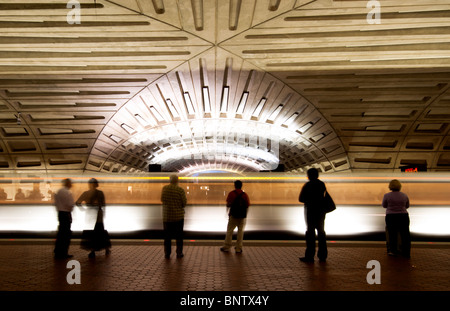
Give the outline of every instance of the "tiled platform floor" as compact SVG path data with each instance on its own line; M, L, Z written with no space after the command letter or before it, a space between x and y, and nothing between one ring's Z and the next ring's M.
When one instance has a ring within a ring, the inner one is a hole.
M243 254L219 252L221 241L198 241L185 243L185 257L178 260L173 254L170 260L164 258L162 241L113 240L112 253L108 256L98 252L95 259L89 259L86 251L79 248L79 241L73 240L70 251L81 266L81 284L68 285L66 277L71 270L66 267L67 260L54 260L52 256L53 240L0 240L0 291L448 291L450 287L450 244L440 243L414 243L410 259L388 257L383 242L343 242L329 243L329 258L327 262L308 264L300 262L298 258L304 254L304 242L262 241L246 241ZM369 260L377 260L380 264L381 284L368 284L366 277L371 270L366 267Z

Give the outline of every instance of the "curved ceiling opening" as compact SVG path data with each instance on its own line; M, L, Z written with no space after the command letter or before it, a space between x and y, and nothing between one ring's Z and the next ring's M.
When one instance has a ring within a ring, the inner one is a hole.
M105 127L94 149L105 150L100 144L116 145L109 155L106 161L117 161L127 150L135 154L136 162L161 165L163 171L193 172L202 171L206 169L238 172L276 170L280 163L289 171L300 170L309 165L319 165L323 171L336 169L333 163L346 162L345 153L341 144L330 125L311 103L283 82L271 75L261 71L239 58L229 55L221 65L213 58L217 53L216 48L201 55L151 83L137 94L119 110Z

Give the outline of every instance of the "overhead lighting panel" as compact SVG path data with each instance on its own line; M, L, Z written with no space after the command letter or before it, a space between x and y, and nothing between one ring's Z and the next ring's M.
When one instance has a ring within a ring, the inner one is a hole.
M223 89L221 104L221 107L220 112L222 113L226 113L228 108L229 92L229 88L228 86L224 86Z
M298 132L301 134L305 133L307 130L313 126L313 123L311 122L309 122L307 123L298 129Z
M170 112L173 118L179 118L180 116L172 101L170 100L172 99L166 99L166 104L169 109Z
M125 130L128 134L133 134L131 133L135 132L134 128L133 128L130 126L124 123L123 123L119 126L121 126L121 128Z
M242 115L243 112L249 95L249 92L245 91L242 95L240 101L240 102L237 109L236 114Z
M113 135L115 134L111 134L109 135L105 135L114 142L118 144L122 139L120 137Z
M267 100L265 97L263 97L258 104L254 112L253 112L252 116L258 118Z
M269 117L268 120L268 121L272 121L273 122L277 116L278 116L281 111L283 107L283 105L279 105L272 113Z
M291 125L294 121L299 115L299 113L297 112L295 113L286 120L283 124L287 126Z
M308 130L321 119L318 117L317 117L311 121L307 123L297 130L300 134L303 134Z
M149 125L149 121L148 123L140 114L136 113L135 115L134 113L134 116L143 127L144 125L144 127Z
M189 115L193 115L195 114L195 110L192 101L188 92L184 92L183 95L186 107Z
M204 112L208 114L211 113L211 106L210 99L209 88L206 86L205 85L202 89L203 102L204 106Z
M158 112L154 106L150 106L150 110L157 120L158 122L162 122L165 121L161 114Z

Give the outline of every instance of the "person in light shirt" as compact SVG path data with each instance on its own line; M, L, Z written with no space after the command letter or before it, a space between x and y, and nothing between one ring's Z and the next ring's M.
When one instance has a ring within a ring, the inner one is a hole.
M55 245L54 251L54 255L56 259L61 259L70 258L74 256L68 254L68 250L70 245L71 235L72 212L74 205L74 200L70 188L72 187L72 183L70 179L64 179L62 182L63 187L56 192L54 203L58 213L58 219L59 223L57 235Z
M410 203L407 195L400 191L402 186L398 180L394 179L389 184L389 188L391 192L385 194L382 201L382 205L386 210L386 215L385 219L386 225L386 231L387 239L386 239L388 255L394 256L401 255L407 258L410 258L411 241L409 228L410 222L409 215L407 211ZM401 240L401 245L398 240L399 235ZM402 250L398 249L400 245Z

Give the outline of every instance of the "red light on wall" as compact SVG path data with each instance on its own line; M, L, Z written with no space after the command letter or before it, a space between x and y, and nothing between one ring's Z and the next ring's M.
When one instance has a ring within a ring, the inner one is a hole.
M425 172L427 171L427 167L424 165L411 165L409 166L404 166L400 167L400 168L402 172L411 173L421 172Z
M418 172L418 168L416 166L415 168L411 168L405 169L405 172Z

